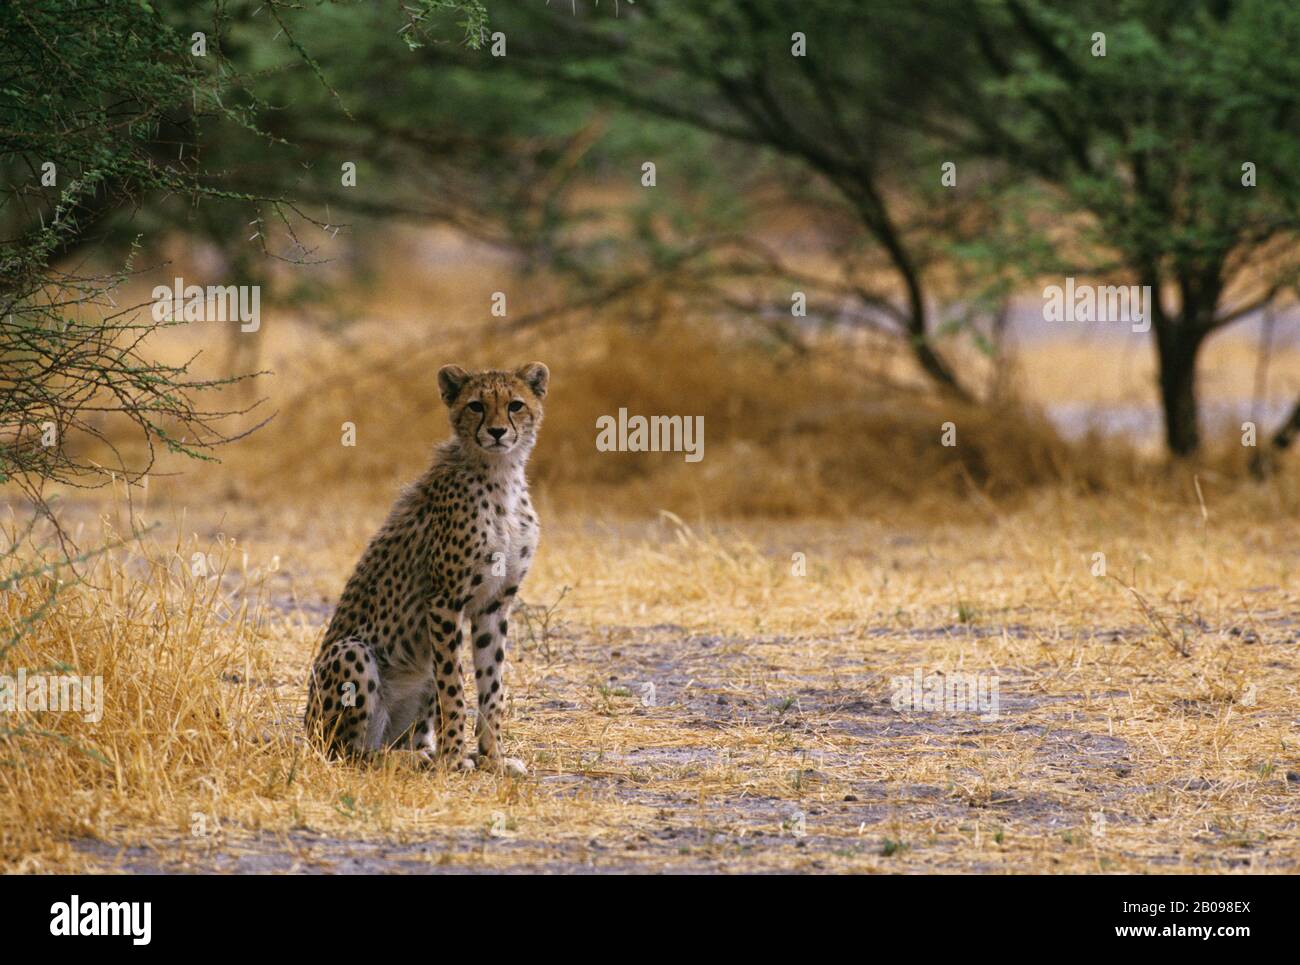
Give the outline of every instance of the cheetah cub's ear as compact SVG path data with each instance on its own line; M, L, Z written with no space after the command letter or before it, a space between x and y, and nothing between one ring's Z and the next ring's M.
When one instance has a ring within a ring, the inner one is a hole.
M442 399L449 407L455 400L465 383L469 378L469 374L462 367L450 364L442 367L437 374L437 379Z
M546 365L535 360L516 369L515 375L527 384L539 400L545 398L549 380L549 370Z

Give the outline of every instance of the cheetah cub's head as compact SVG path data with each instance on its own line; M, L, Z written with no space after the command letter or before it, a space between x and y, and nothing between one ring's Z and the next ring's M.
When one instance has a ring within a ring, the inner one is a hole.
M513 452L526 455L534 443L543 415L542 399L546 396L549 377L548 367L540 362L530 362L511 372L493 370L471 373L456 365L446 365L438 371L438 383L442 397L449 409L451 425L466 450L483 452L492 457L504 456Z

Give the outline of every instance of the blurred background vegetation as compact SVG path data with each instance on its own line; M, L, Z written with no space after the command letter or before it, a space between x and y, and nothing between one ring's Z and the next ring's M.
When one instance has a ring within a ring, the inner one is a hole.
M159 454L226 459L229 471L200 474L235 496L275 492L287 483L358 487L416 471L444 424L431 374L446 360L503 366L537 354L552 365L556 388L534 470L550 497L583 499L597 486L633 510L657 506L762 515L843 514L880 495L910 501L925 493L1006 495L1051 482L1095 489L1127 484L1173 461L1228 476L1271 473L1300 424L1300 363L1294 342L1300 208L1300 8L1267 0L806 0L722 0L707 4L444 0L315 3L16 0L0 9L0 287L0 474L36 498L54 483L142 480ZM706 416L706 461L594 452L595 418L618 411ZM195 285L261 285L263 322L255 333L224 322L155 323L148 292L178 276ZM1150 286L1155 298L1147 334L1119 322L1045 323L1042 289L1073 277L1081 284ZM357 448L339 446L342 423L358 426ZM1242 446L1244 420L1258 423L1258 446ZM956 426L957 446L939 445L946 422Z

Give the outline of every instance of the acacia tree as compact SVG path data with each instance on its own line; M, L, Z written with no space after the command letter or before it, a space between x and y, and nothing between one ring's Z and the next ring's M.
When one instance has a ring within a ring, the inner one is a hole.
M996 160L1048 189L1034 194L1038 224L1076 224L1079 232L1069 247L1027 244L1023 236L991 247L1004 265L1015 259L1025 274L1114 276L1149 288L1167 447L1176 456L1191 455L1200 447L1195 371L1200 350L1209 336L1273 303L1300 274L1300 105L1300 7L1261 0L1195 0L1135 4L1098 0L1065 6L1029 0L935 6L934 14L961 20L989 75L973 87L958 77L945 76L940 101L953 121L952 144L966 157Z

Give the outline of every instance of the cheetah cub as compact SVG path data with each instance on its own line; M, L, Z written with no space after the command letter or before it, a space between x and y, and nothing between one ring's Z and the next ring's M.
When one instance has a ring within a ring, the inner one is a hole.
M535 361L512 372L488 371L472 374L455 365L444 366L436 376L455 436L437 447L431 467L403 492L349 578L312 669L305 720L309 733L321 739L331 755L364 755L388 748L404 748L468 771L479 765L519 776L527 772L521 760L501 757L499 745L503 669L510 609L536 549L540 530L528 496L524 470L542 419L550 371ZM468 728L467 695L461 679L460 649L468 620L477 694L477 759L464 751Z

